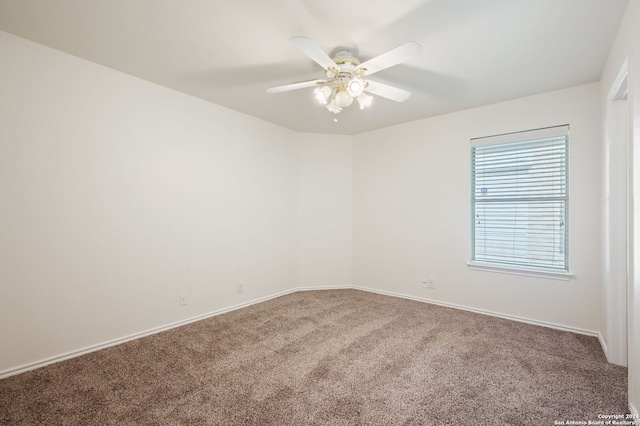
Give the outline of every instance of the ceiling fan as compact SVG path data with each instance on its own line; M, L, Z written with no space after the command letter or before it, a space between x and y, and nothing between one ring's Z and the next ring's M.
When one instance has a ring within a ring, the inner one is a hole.
M383 97L398 102L404 101L410 97L411 93L405 90L370 80L366 77L401 63L422 53L422 46L415 42L408 42L389 51L362 63L347 49L338 50L332 59L311 40L305 37L295 36L289 40L299 49L322 67L325 71L326 78L306 81L275 87L267 89L267 93L273 94L306 88L315 87L314 93L317 100L331 112L337 114L350 105L355 98L362 109L370 105L372 100L371 94Z

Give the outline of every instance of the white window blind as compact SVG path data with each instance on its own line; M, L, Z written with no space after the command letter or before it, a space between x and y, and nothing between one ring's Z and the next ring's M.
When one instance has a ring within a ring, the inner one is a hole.
M472 186L472 262L480 262L493 264L568 271L568 147L569 125L501 135L471 139Z

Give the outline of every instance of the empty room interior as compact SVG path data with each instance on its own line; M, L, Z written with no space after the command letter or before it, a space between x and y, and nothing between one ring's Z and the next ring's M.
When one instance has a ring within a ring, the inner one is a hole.
M636 424L640 410L640 263L640 206L640 5L640 0L556 0L256 1L0 0L0 424Z

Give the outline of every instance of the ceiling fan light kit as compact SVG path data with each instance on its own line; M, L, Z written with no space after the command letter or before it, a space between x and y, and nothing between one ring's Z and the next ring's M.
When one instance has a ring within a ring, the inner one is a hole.
M401 102L409 98L410 92L397 88L368 80L362 78L405 61L414 56L418 55L422 52L422 48L418 43L410 42L404 44L383 54L362 63L348 50L339 50L332 59L327 55L313 42L309 38L295 36L290 39L300 50L325 69L326 79L313 80L269 88L267 92L273 94L315 86L314 95L317 101L326 107L328 111L337 114L357 100L360 108L363 109L371 105L373 98L372 94L396 101Z

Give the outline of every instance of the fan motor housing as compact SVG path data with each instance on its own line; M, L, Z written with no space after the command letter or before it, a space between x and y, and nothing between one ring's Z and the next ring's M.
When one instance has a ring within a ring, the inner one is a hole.
M334 78L339 76L344 73L347 74L352 74L360 64L360 61L354 57L352 52L346 49L342 49L337 51L332 60L338 65L339 74L337 75L331 71L327 71L326 74L328 78Z

